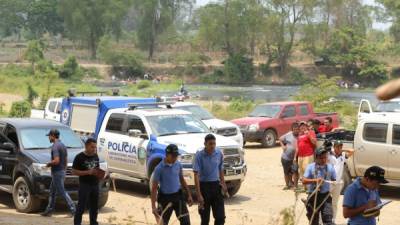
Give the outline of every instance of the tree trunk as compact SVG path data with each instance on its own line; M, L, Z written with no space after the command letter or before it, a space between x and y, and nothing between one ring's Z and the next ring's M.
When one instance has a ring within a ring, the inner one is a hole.
M91 56L91 59L96 59L96 57L97 45L95 35L94 36L93 31L91 31L89 41L89 48Z

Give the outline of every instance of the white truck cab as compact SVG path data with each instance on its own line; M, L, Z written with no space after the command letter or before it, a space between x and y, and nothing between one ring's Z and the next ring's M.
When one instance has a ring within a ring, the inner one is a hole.
M354 141L354 145L355 153L351 160L349 160L348 166L351 177L362 176L367 168L375 165L384 168L386 171L385 177L393 184L400 184L400 119L397 113L380 113L376 112L359 120L355 134Z
M60 122L61 110L62 102L62 98L49 98L47 102L44 110L38 110L32 109L31 112L31 118L44 119L52 120L55 121Z
M243 146L243 136L241 132L239 127L235 124L231 122L215 118L212 114L205 109L198 105L194 103L190 102L177 102L171 106L174 108L179 109L187 111L191 113L199 119L203 121L212 132L223 136L231 138L237 142L241 146Z
M189 185L194 186L194 175L192 169L192 165L196 152L202 150L204 143L204 138L210 131L206 125L200 120L189 112L181 110L168 108L131 106L130 108L121 108L109 110L104 118L103 122L98 135L98 154L105 158L108 163L109 169L114 178L140 182L145 183L149 183L152 174L155 167L165 157L165 147L169 144L176 144L179 148L181 154L179 159L183 166L185 179ZM229 138L216 134L217 147L224 153L225 178L230 195L235 195L238 191L247 171L242 148L238 143Z

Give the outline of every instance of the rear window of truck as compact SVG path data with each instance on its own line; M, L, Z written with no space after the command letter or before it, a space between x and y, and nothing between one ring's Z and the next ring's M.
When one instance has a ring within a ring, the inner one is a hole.
M363 139L367 141L374 142L382 143L386 143L386 140L388 128L388 124L378 123L367 123L364 125L363 134Z
M107 132L118 133L123 133L123 127L125 116L126 115L120 114L112 114L109 118L109 119L106 126L106 130Z
M300 110L300 115L304 115L302 116L307 115L309 115L308 105L302 104L304 105L301 105L299 106Z

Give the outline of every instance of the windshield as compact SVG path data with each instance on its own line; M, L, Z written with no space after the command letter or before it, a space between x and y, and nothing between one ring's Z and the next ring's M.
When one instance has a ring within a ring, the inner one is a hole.
M248 115L251 117L268 117L273 118L277 116L281 109L281 106L277 105L259 105Z
M376 111L381 112L400 112L400 102L394 101L392 102L380 102L376 107Z
M49 141L49 137L45 135L49 133L50 128L28 128L21 130L21 137L22 145L26 150L33 149L44 149L49 148L53 145ZM68 148L83 148L81 140L76 136L72 130L64 128L58 128L60 135L60 139L64 144Z
M192 115L162 115L158 116L152 116L146 117L151 127L154 134L158 136L163 136L179 134L194 133L208 133L210 132L203 122L199 120Z
M199 106L195 105L191 105L189 106L181 106L175 107L175 108L187 111L191 113L196 117L201 120L207 120L215 118L213 116L213 115L203 108Z

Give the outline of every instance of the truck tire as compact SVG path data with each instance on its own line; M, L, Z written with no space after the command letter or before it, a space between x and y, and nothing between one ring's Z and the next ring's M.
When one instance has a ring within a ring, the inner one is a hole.
M148 183L149 187L148 185L149 194L151 195L153 182L154 172L154 170L153 170L149 179Z
M106 193L102 193L100 196L98 206L99 209L103 208L106 204L108 200L108 192L104 192Z
M277 135L275 131L271 129L269 129L264 132L263 137L261 141L262 146L266 148L268 148L275 147L276 145Z
M236 184L235 186L228 188L228 192L230 197L231 197L237 194L240 189L241 185L241 183Z
M22 176L17 178L14 184L12 193L13 199L16 209L18 212L27 213L37 212L40 208L42 204L42 200L41 200L33 195L30 187L26 178Z

